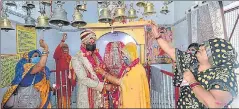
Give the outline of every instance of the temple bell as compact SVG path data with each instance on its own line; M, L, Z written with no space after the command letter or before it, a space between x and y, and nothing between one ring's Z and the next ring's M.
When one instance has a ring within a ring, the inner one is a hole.
M68 26L70 23L67 19L67 13L62 7L62 3L59 1L57 1L57 7L54 9L53 14L50 20L49 21L50 24L56 25L60 27L64 26Z
M75 10L73 16L73 20L71 24L72 27L81 27L86 25L87 24L84 20L83 22L83 16L79 11L79 10L75 8Z

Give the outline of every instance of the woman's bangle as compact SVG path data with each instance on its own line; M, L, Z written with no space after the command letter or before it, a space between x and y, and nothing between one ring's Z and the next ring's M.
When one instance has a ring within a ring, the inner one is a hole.
M65 42L65 40L61 40L61 42Z
M197 86L201 84L199 82L195 82L189 85L191 89L192 89Z
M44 55L49 54L49 51L42 51L42 55Z

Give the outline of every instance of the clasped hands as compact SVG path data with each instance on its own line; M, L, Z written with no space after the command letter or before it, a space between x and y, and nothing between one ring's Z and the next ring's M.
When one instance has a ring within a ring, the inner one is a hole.
M108 73L106 72L105 71L105 70L98 66L94 68L94 71L98 74L100 74L104 76ZM105 84L104 86L104 90L109 91L113 91L115 85L111 84Z
M98 66L94 68L94 71L99 74L103 75L106 74L105 70Z

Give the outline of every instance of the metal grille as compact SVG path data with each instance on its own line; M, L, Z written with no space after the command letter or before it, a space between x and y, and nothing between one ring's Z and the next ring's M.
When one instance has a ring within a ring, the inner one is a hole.
M227 11L224 15L225 17L226 27L227 33L227 37L229 38L232 32L234 26L236 22L237 18L239 14L239 9L237 8L233 8L236 10L232 10L228 12ZM235 49L237 53L238 54L239 54L239 26L237 22L234 32L230 41ZM236 69L236 73L239 74L239 69ZM238 63L239 61L239 57L238 55L237 59Z
M151 87L151 91L150 89L151 95L151 107L154 108L175 108L175 93L173 84L172 79L172 77L161 72L159 72L160 70L159 68L152 66L151 69L151 83L150 81Z
M239 7L235 8L230 9L230 11L225 11L225 15L224 13L226 26L227 33L227 37L230 38L230 36L233 30L235 24L235 26L236 26L233 34L232 35L230 42L231 42L237 53L238 55L239 53L239 27L238 22L236 25L236 21L239 13ZM238 106L239 97L237 97L237 99L236 97L231 105L232 108L238 108L239 104ZM236 69L237 77L237 81L239 84L239 68ZM239 61L239 57L237 57L237 61Z

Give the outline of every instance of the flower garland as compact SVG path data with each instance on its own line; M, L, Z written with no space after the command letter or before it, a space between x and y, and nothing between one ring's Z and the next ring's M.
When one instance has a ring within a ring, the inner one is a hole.
M97 62L96 64L97 59L96 61L90 54L91 54L91 51L87 51L82 45L81 47L81 51L85 54L82 56L86 57L87 57L87 58L91 64L93 68L98 67ZM94 53L99 60L100 64L99 66L104 69L106 68L103 62L102 58L99 53L97 48L94 52ZM102 83L104 81L103 77L101 77L103 76L97 73L98 74L96 74L98 78Z
M97 67L98 66L96 62L98 60L96 60L90 55L91 53L91 51L87 51L82 45L80 48L83 53L84 53L83 56L86 57L87 57L87 58L91 64L93 68ZM89 102L90 108L94 108L94 97L93 90L90 88L88 88L88 92ZM99 60L100 61L100 65L99 66L104 69L105 69L105 64L104 66L103 61L98 51L98 50L97 48L94 52L94 53ZM102 75L101 75L97 73L96 72L97 78L98 76L99 81L103 82L104 81ZM90 78L92 78L92 76L89 72L87 76Z

